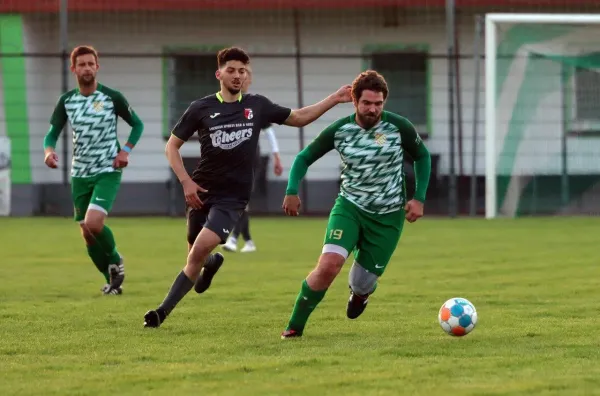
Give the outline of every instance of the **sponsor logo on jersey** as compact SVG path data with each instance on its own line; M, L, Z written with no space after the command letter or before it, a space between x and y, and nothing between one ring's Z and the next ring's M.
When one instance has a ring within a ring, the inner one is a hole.
M249 108L245 108L247 109L244 109L244 114L245 118L249 120L253 118L253 110Z
M249 140L252 136L252 128L246 128L229 132L220 130L214 131L216 132L210 134L211 139L213 147L218 147L225 150L233 149L245 141Z

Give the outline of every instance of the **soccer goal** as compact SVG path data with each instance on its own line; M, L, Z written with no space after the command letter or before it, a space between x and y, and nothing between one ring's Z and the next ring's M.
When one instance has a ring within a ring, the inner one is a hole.
M600 14L487 14L485 20L485 133L486 217L536 215L577 215L600 214Z

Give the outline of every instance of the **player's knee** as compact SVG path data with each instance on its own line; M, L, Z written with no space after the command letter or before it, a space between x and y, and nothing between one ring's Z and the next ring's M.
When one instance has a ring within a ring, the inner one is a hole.
M196 243L197 244L193 244L189 250L187 264L196 267L201 268L205 260L214 248L212 247Z
M345 261L345 257L339 254L335 253L325 253L321 255L318 263L317 270L321 278L333 280L338 275L341 270L343 266Z
M377 284L378 276L368 271L358 264L359 263L354 262L350 270L349 275L349 285L353 292L359 295L371 294L374 290Z
M90 219L86 219L84 223L84 224L88 231L94 235L95 235L99 234L102 230L104 226L103 220L94 218Z
M84 222L85 227L93 234L95 235L99 234L102 230L104 226L105 213L99 210L88 210L85 217Z

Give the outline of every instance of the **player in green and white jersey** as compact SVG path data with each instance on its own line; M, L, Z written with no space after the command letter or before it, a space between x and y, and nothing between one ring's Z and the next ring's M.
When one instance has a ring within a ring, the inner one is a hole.
M296 157L291 169L283 207L287 215L297 216L299 211L298 185L306 173L309 166L332 149L338 151L344 166L341 175L342 182L339 195L330 214L321 255L316 267L303 282L287 327L281 338L301 337L309 317L339 273L351 251L355 257L349 275L350 296L347 307L347 316L353 320L364 312L369 297L375 290L378 278L383 274L399 241L405 219L412 223L423 215L423 208L431 170L430 155L410 120L382 109L389 92L384 78L375 71L367 71L360 74L352 84L352 95L356 113L343 118L328 127ZM405 152L414 159L414 167L416 178L416 189L414 197L407 202L403 166Z
M44 139L45 163L49 168L58 168L58 158L55 149L58 138L64 126L69 122L73 131L73 150L71 172L71 186L75 220L79 222L87 247L88 254L97 268L105 276L106 284L102 289L103 294L121 294L124 277L124 265L122 256L118 253L112 231L105 224L105 220L112 207L121 183L122 169L127 166L129 154L142 135L144 125L120 92L107 87L97 82L96 77L99 66L97 52L93 47L81 46L74 49L71 55L71 70L77 77L78 87L62 95L55 108L50 121L51 126ZM117 122L119 116L133 128L124 147L120 146L117 134Z

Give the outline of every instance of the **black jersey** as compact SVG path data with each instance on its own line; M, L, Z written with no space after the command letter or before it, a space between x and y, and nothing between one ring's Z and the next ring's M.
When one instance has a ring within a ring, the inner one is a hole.
M247 201L251 194L259 135L262 128L271 123L282 124L291 115L291 109L277 105L262 95L252 94L241 95L239 100L234 102L224 102L218 93L193 101L172 130L172 135L186 141L197 132L200 144L201 154L198 164L192 175L193 180L208 191L207 195L218 196L232 196Z

